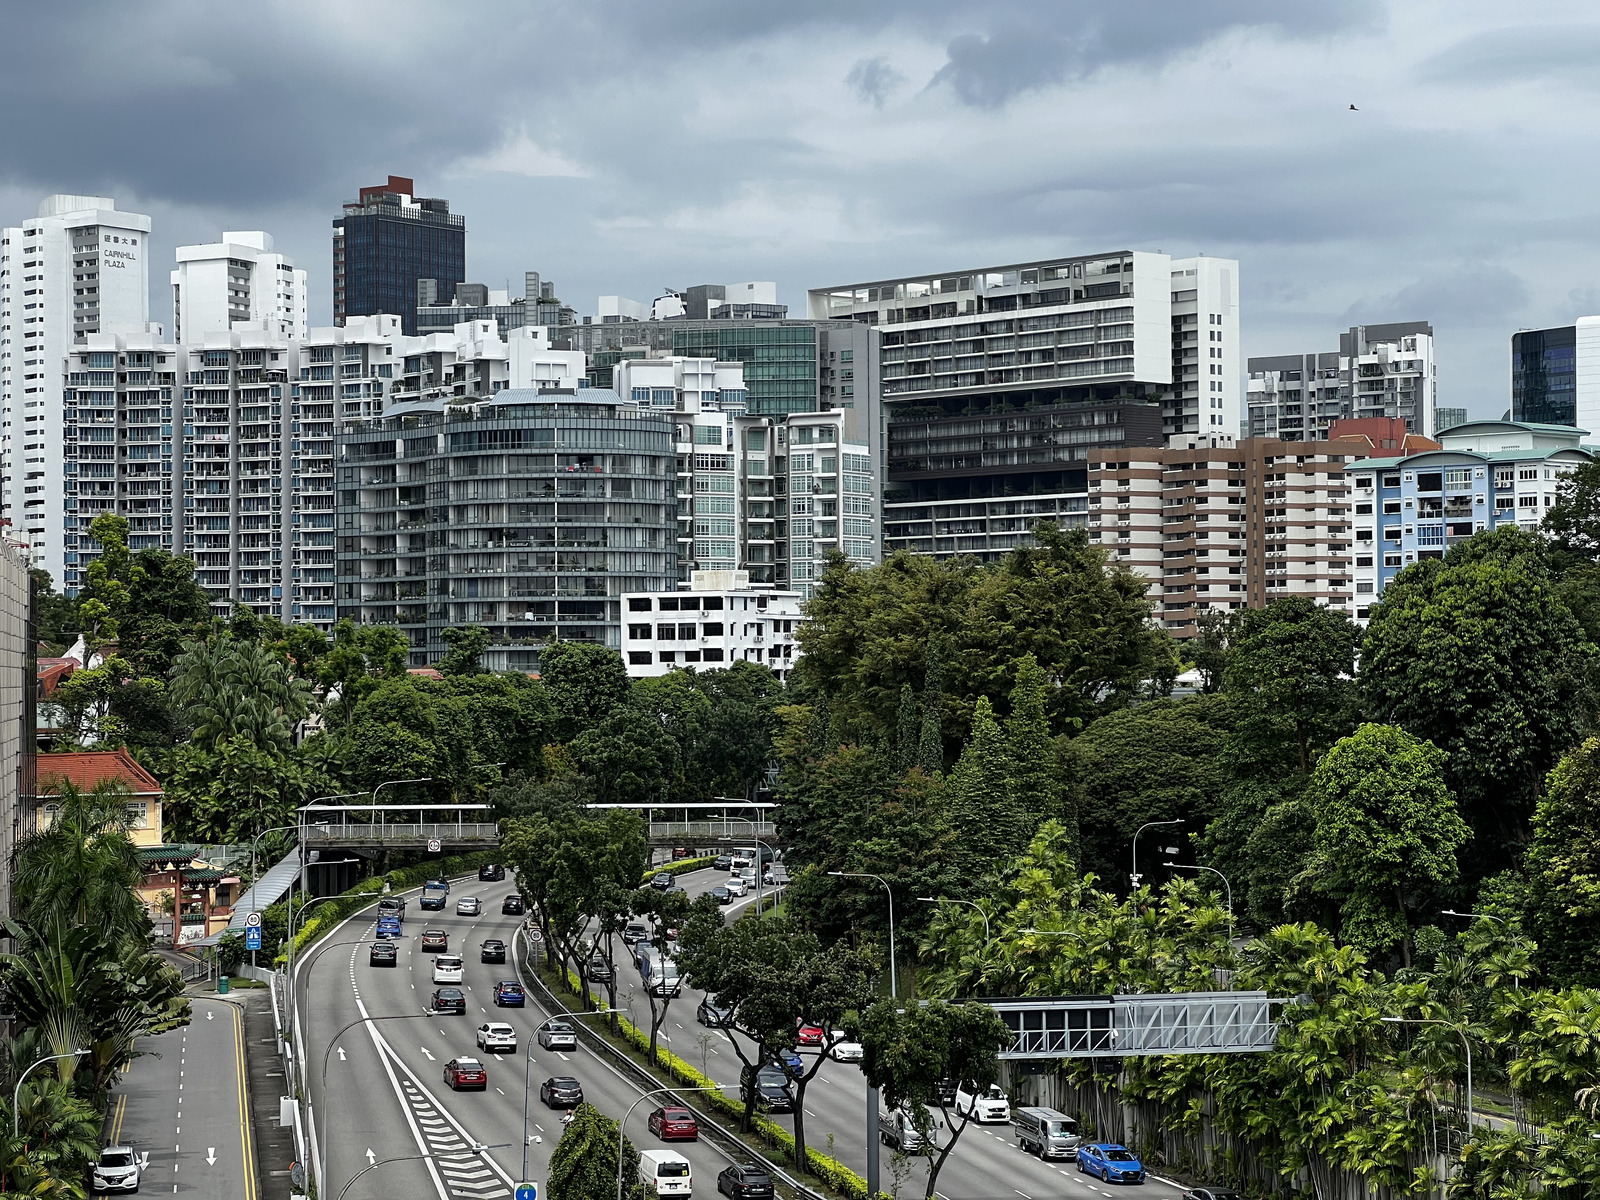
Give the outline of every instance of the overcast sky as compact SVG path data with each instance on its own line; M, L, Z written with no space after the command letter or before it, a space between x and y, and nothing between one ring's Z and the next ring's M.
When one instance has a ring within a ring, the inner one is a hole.
M172 246L215 240L223 229L267 229L310 275L312 324L330 321L330 222L360 186L402 174L467 218L469 279L498 287L536 268L583 314L606 292L648 301L669 286L772 278L797 316L807 287L1121 248L1230 256L1240 260L1246 354L1332 350L1349 324L1428 319L1439 334L1440 402L1497 417L1507 406L1510 333L1600 311L1595 205L1600 191L1600 22L1593 5L1361 0L1041 0L1024 3L684 0L565 5L341 0L34 4L5 0L0 12L0 224L16 224L49 192L104 194L155 219L155 262L169 262ZM152 271L152 316L171 322L166 270Z

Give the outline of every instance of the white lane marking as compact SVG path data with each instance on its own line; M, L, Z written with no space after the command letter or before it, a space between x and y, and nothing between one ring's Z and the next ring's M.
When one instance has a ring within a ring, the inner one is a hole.
M418 1047L429 1061L436 1061L434 1056L428 1050L426 1047Z

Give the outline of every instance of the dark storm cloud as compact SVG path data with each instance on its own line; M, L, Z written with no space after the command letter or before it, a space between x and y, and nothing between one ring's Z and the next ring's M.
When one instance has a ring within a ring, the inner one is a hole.
M905 77L891 66L885 56L879 56L874 58L858 60L847 75L845 81L858 98L881 108L889 92L904 81Z

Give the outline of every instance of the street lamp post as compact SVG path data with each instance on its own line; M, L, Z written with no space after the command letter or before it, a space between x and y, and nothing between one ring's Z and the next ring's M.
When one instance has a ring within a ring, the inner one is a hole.
M1163 865L1169 868L1212 873L1222 879L1226 890L1230 932L1229 941L1233 941L1234 917L1233 904L1231 894L1231 884L1225 875L1219 870L1207 866L1183 864L1167 861Z
M1428 1018L1405 1018L1394 1016L1385 1016L1380 1019L1386 1023L1400 1024L1404 1023L1441 1025L1451 1029L1461 1038L1465 1053L1466 1069L1466 1119L1469 1135L1472 1128L1474 1103L1473 1098L1472 1065L1470 1042L1462 1028L1444 1020Z
M528 1153L529 1135L528 1130L530 1122L531 1064L533 1051L539 1032L551 1023L558 1020L581 1019L599 1016L614 1016L614 1011L602 1009L593 1012L579 1013L559 1013L546 1017L533 1031L526 1049L525 1058L524 1122L522 1138L522 1153L521 1178L525 1181L528 1177Z
M19 1137L20 1114L19 1109L21 1086L31 1072L38 1067L49 1062L70 1058L76 1058L91 1052L86 1049L78 1049L65 1053L46 1056L35 1061L24 1070L18 1080L13 1093L13 1138Z
M937 898L929 896L921 896L916 898L921 902L945 904L970 905L978 911L983 920L985 931L985 948L992 940L989 919L981 904L974 900L966 899Z
M326 1104L327 1096L327 1075L332 1052L340 1038L351 1029L357 1026L372 1022L429 1017L436 1015L432 1009L414 1013L394 1014L365 1017L349 1023L336 1032L329 1040L325 1048L320 1075L320 1089ZM319 1179L326 1179L326 1145L319 1140L318 1145L320 1160ZM338 945L347 943L334 943Z
M251 840L252 853L251 858L251 891L253 892L259 882L257 872L257 852L259 840L263 837L273 833L299 829L299 825L283 825L264 830L255 835ZM256 951L251 950L251 964L253 968L256 964ZM259 904L259 897L252 896L252 902Z
M1176 826L1183 824L1182 819L1147 822L1139 827L1133 838L1132 849L1132 871L1130 876L1132 891L1137 892L1141 876L1137 868L1137 844L1139 836L1145 829L1156 827Z
M706 1087L684 1088L661 1088L646 1092L632 1103L619 1124L617 1191L617 1200L622 1200L623 1176L623 1151L626 1121L633 1111L645 1100L657 1095L692 1092L723 1091L725 1084Z
M879 1155L880 1139L878 1126L881 1101L880 1088L870 1088L866 1121L867 1191L869 1197L874 1197L879 1193L880 1173L880 1160ZM836 877L873 879L884 886L888 897L889 927L889 949L891 976L891 1000L897 1000L897 974L895 954L894 917L892 888L884 878L873 873L832 871L828 874Z
M758 920L762 919L764 907L764 894L763 887L766 864L762 861L761 850L770 852L771 848L765 845L758 836L759 826L755 819L734 815L724 815L724 820L737 820L751 825L752 829L751 836L757 847L757 865L756 884L758 913Z
M1453 910L1441 910L1442 915L1448 915L1456 917L1471 919L1488 920L1509 927L1510 921L1506 918L1484 913L1468 911L1464 912Z

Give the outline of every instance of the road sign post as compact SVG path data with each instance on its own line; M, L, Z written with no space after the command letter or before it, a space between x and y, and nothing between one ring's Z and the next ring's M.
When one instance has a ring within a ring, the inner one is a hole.
M251 912L246 915L245 923L247 928L259 928L262 923L261 913L257 912Z
M257 926L247 926L245 933L245 948L250 951L259 951L262 947L261 927Z
M538 1200L538 1185L532 1182L518 1183L515 1193L514 1200Z
M442 845L440 839L430 839L428 842L428 851L431 853L437 853L441 851Z

